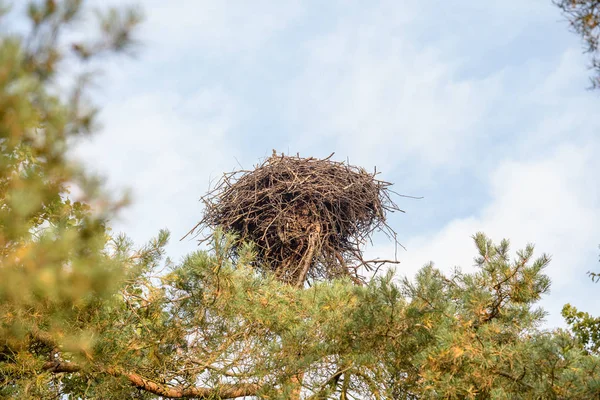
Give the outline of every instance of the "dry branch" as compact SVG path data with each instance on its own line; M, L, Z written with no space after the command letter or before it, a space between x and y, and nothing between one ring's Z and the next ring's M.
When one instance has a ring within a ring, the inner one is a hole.
M261 388L255 384L239 384L225 385L215 388L193 387L175 387L161 384L145 378L138 374L130 372L121 371L115 368L107 368L103 373L116 377L121 377L127 379L131 385L137 388L160 396L163 398L173 398L177 399L182 398L209 399L231 399L248 396L254 396ZM76 373L81 371L82 367L78 364L66 362L60 363L48 362L43 365L42 370L54 373Z

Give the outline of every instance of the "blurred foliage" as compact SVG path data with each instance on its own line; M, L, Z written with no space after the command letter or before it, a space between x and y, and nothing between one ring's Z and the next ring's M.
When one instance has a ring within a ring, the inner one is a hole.
M67 151L73 139L94 130L96 111L88 101L86 79L96 57L128 49L132 30L140 19L133 10L101 17L101 33L97 41L70 43L66 41L70 29L82 13L82 2L76 0L54 1L30 2L26 8L27 19L18 16L4 3L0 4L2 11L0 37L0 366L0 387L4 394L14 389L19 396L34 397L39 388L44 392L56 387L48 384L50 377L38 374L40 361L58 348L73 350L73 354L83 358L92 351L97 326L93 323L98 305L111 303L128 271L115 255L119 250L110 250L106 221L121 205L121 201L112 201L101 192L98 181L69 160ZM59 83L61 69L79 65L81 72L68 82ZM19 34L18 23L28 23L29 31ZM17 391L21 381L28 382L25 392ZM85 56L69 47L87 49ZM74 190L78 195L69 196L69 190Z
M593 317L588 313L579 311L574 307L568 304L563 307L562 314L566 321L571 327L571 328L582 345L591 352L598 354L600 350L600 317Z
M600 0L553 0L554 4L559 7L569 23L573 31L582 38L585 47L585 51L590 54L591 59L590 68L594 74L590 79L592 84L592 88L596 89L600 87L600 56L599 52L600 36Z
M67 159L71 140L94 130L96 111L87 99L88 66L102 55L131 50L132 30L141 18L132 10L100 14L100 40L69 43L65 34L77 19L84 18L81 0L33 2L26 10L31 30L26 36L0 30L0 398L36 399L201 398L207 399L253 397L269 399L436 399L591 399L600 397L600 385L597 320L566 306L564 314L572 329L549 332L539 329L545 314L536 304L551 284L544 271L550 260L544 255L534 259L532 245L510 257L508 241L495 244L482 234L474 235L477 252L475 272L444 274L432 265L423 266L413 281L398 281L392 272L376 278L363 287L346 280L323 281L308 288L294 288L249 268L256 252L249 244L239 251L235 263L228 257L234 238L216 231L211 250L194 252L177 264L162 258L170 235L165 231L139 249L124 235L112 235L106 224L123 203L105 196L97 180ZM83 67L69 91L57 83L64 63L81 63ZM4 25L11 12L1 18Z

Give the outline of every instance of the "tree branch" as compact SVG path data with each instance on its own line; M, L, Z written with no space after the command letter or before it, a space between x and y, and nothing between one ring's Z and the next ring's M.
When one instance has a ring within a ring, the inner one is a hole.
M209 399L215 398L230 399L256 395L260 387L255 384L238 384L226 385L216 388L190 388L172 387L160 384L145 378L135 373L126 372L122 372L115 368L108 368L102 372L115 377L124 377L136 388L167 398L186 398ZM55 373L75 373L81 371L82 367L74 363L56 362L48 362L43 365L43 370Z

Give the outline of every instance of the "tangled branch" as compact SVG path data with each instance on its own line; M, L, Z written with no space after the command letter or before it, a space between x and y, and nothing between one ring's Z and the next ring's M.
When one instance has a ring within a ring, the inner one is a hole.
M272 271L279 280L301 287L306 280L329 279L348 275L357 283L365 281L358 271L362 267L369 271L387 260L375 260L365 261L362 256L361 246L370 240L374 230L383 231L396 242L396 235L386 222L386 212L401 211L390 197L390 183L376 179L377 172L370 173L362 168L331 160L331 155L324 159L295 157L274 153L252 171L242 170L224 174L213 189L201 198L205 206L203 218L188 234L200 235L206 227L212 230L218 227L237 235L239 242L253 242L257 250L256 267Z

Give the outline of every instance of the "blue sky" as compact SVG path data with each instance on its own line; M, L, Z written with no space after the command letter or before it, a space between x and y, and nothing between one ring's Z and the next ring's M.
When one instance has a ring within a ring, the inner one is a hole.
M102 107L103 132L78 147L77 156L107 178L108 186L117 192L130 188L134 202L113 225L142 243L164 227L174 234L168 251L175 260L197 247L193 240L177 241L199 220L202 210L198 198L208 189L210 180L240 166L250 168L273 151L319 157L335 152L335 158L370 169L376 166L399 193L425 197L421 200L396 199L405 214L390 215L390 222L406 250L399 251L398 275L411 275L429 260L448 272L455 266L472 271L475 249L470 236L482 230L496 240L510 238L514 251L533 241L538 252L550 253L554 259L547 271L553 281L552 292L541 303L549 311L548 326L561 326L560 309L566 301L594 314L600 314L599 286L592 283L585 272L599 268L600 218L600 186L598 180L600 145L600 92L587 91L589 71L579 38L574 35L550 0L530 0L430 2L414 1L253 1L139 1L147 17L139 36L142 45L137 60L120 59L111 64L96 94ZM384 258L393 257L393 245L383 236L378 236L367 254Z

